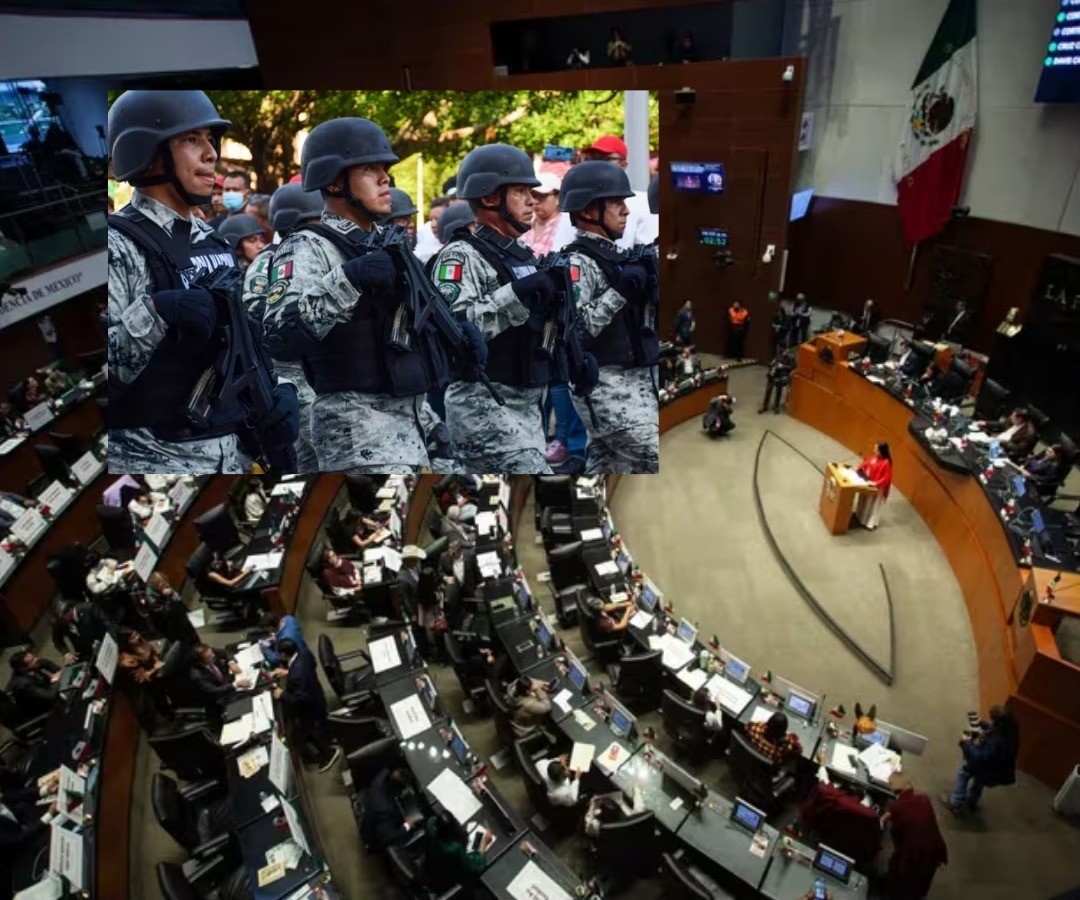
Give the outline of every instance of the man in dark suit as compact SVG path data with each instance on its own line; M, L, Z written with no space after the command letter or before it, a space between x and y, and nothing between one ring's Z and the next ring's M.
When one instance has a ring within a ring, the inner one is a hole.
M60 667L51 661L37 658L31 651L16 652L11 658L10 662L13 672L8 688L9 693L27 717L31 718L48 713L56 702L57 696L57 687L60 677Z
M465 549L459 540L452 538L445 553L439 558L439 572L442 579L446 612L451 624L458 624L463 613L463 597L474 597L477 583L476 552L471 549Z
M274 698L281 701L287 714L291 719L300 738L313 744L318 752L319 772L326 772L337 762L342 753L341 748L332 745L327 726L327 705L317 674L315 657L307 648L300 648L291 640L282 638L277 647L286 669L275 670L275 674L285 674L285 687L275 687L273 691Z
M212 709L223 706L232 700L236 688L247 688L251 686L249 681L239 679L234 684L230 676L239 671L239 667L229 661L222 651L201 643L195 645L192 651L192 663L190 671L190 679L197 691L203 698L208 709Z
M963 345L970 328L972 317L967 308L965 301L961 300L957 302L954 315L947 326L942 336L942 340Z
M52 638L55 647L65 654L65 662L72 662L77 657L88 661L93 654L95 643L102 639L107 632L115 633L115 628L98 606L91 602L78 602L62 601L59 606L52 627Z
M852 328L854 332L865 336L875 332L880 317L872 299L867 299L859 316L855 321Z

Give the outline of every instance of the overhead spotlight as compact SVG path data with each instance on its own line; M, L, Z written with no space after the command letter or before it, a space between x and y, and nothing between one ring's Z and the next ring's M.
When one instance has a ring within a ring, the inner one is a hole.
M696 102L696 90L691 87L684 87L675 91L675 99L677 104L692 104Z
M795 69L794 65L787 65L782 74L782 80L786 83L794 82Z

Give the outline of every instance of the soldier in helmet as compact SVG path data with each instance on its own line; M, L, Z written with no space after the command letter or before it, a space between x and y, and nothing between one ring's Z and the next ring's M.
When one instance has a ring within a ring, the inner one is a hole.
M542 393L553 377L552 362L543 349L543 327L558 306L553 282L546 272L536 270L536 259L519 238L528 229L534 203L530 189L538 185L530 157L522 150L502 143L473 148L462 161L457 174L457 196L468 201L478 225L472 234L460 229L438 254L435 267L435 284L454 312L465 316L482 332L488 347L487 373L507 402L500 407L480 383L466 379L454 380L445 391L446 420L458 458L466 472L548 474L541 409Z
M273 356L301 360L309 383L316 395L311 414L312 438L321 471L364 473L411 473L429 465L426 438L439 423L425 403L425 393L449 380L446 352L430 324L418 325L410 320L392 258L385 250L370 251L360 244L390 212L392 201L387 167L398 160L384 132L373 122L360 118L339 118L317 125L304 143L301 165L303 188L322 192L325 206L320 222L298 226L285 238L273 258L264 319L266 347Z
M211 227L191 213L192 208L210 202L220 138L229 126L203 91L157 91L132 90L119 95L108 112L109 150L114 177L135 187L131 203L110 218L108 235L109 462L111 472L195 474L242 471L236 432L251 414L239 404L213 399L208 417L196 422L188 414L188 403L200 379L236 337L219 328L217 305L209 292L189 286L193 277L237 265L231 248ZM295 438L297 410L295 390L289 385L276 386L272 412L255 425L269 440L291 443Z
M400 226L408 231L410 246L415 249L416 243L416 229L415 220L418 210L409 194L401 189L392 187L390 191L391 195L391 209L386 220L388 224Z
M575 404L589 432L586 473L657 473L659 465L658 432L658 400L653 367L657 364L659 348L656 330L657 290L649 285L647 269L637 263L626 262L614 243L622 236L628 213L625 199L633 194L624 170L607 161L588 161L573 167L562 180L561 203L577 230L577 239L565 248L578 270L573 294L590 340L585 343L600 365L600 382L590 396L592 410L587 412L583 402L575 397Z
M265 245L262 226L255 217L247 214L238 214L228 218L218 229L219 235L225 239L236 255L240 266L247 268L264 249Z
M277 189L271 197L269 211L271 228L283 238L300 224L319 221L323 208L323 198L319 191L305 191L300 183L289 183ZM280 379L294 383L298 393L299 409L299 432L296 445L299 474L318 473L318 462L312 442L310 424L311 405L316 396L306 381L302 366L299 362L275 357L275 368ZM244 301L251 319L257 322L261 333L269 285L270 263L279 244L270 244L252 262L245 273Z

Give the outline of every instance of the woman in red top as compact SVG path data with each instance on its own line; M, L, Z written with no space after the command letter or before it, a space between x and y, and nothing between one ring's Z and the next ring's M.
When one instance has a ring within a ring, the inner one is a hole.
M862 461L857 470L862 477L877 486L878 490L871 494L860 494L857 500L855 513L858 519L866 528L872 530L877 527L882 507L889 494L892 477L892 462L888 443L875 443L872 455Z

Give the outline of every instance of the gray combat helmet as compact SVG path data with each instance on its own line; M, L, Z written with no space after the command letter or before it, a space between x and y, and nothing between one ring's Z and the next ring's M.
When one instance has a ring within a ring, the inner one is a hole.
M212 194L192 194L184 188L176 177L174 161L167 140L197 129L210 128L216 147L219 151L221 137L231 126L231 122L222 118L217 109L204 92L197 90L128 90L114 101L108 112L109 154L114 177L138 187L171 183L183 200L191 206L209 203ZM143 176L160 150L165 164L163 173L155 176Z
M654 175L650 181L647 190L647 196L649 209L651 214L659 214L659 175Z
M454 203L444 210L437 220L437 235L440 242L446 244L452 240L456 232L475 222L475 217L471 208L468 203Z
M457 197L466 200L478 200L505 186L512 185L539 186L540 182L535 176L532 160L524 151L510 145L498 143L474 148L462 160L456 178Z
M418 209L410 196L404 190L396 188L391 188L391 209L385 218L388 220L403 216L414 216L418 213Z
M218 233L225 239L231 248L236 249L242 240L249 237L262 234L264 229L257 219L249 214L237 214L227 218L217 229Z
M626 173L618 164L605 161L587 161L572 167L563 178L560 190L559 203L561 212L581 212L598 199L624 199L633 195Z
M388 165L398 161L387 136L378 125L368 119L351 117L333 119L316 126L310 133L303 146L301 157L302 182L304 190L322 189L332 184L342 171L360 164L382 162Z
M324 206L323 197L319 191L305 191L300 183L289 183L277 189L271 197L269 208L269 217L272 228L281 235L288 233L302 221L309 219L316 219L321 216Z

